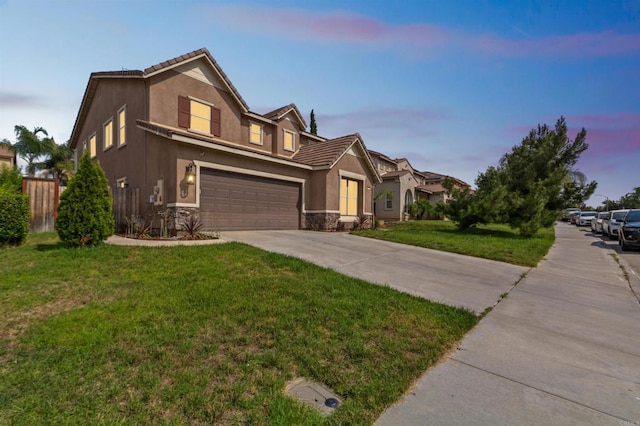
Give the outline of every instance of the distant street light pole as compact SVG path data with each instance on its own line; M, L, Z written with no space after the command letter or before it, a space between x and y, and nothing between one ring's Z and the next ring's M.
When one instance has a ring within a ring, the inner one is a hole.
M609 198L607 196L599 194L593 194L596 196L605 198L606 206L606 211L609 211Z

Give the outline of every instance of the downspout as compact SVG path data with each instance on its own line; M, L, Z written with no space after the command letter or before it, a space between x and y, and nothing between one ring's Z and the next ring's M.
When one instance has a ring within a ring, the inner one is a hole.
M143 180L144 184L143 188L144 188L142 205L146 204L145 200L147 200L148 188L148 138L148 132L144 130L144 154L143 158L145 159L144 164L144 178ZM149 122L149 98L150 94L149 87L149 81L146 79L144 80L145 86L144 108L145 120L147 122Z

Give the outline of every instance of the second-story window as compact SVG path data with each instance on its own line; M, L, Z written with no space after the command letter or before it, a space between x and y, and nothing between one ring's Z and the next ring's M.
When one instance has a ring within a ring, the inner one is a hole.
M118 113L118 146L126 145L126 107L122 107Z
M95 158L96 156L96 135L94 132L89 138L89 146L90 156L91 158Z
M183 127L196 132L210 134L216 136L221 136L221 110L205 102L190 98L179 96L179 110L178 123L179 127Z
M194 130L200 131L204 133L210 133L211 125L211 106L198 102L199 101L190 100L190 128Z
M254 144L261 145L263 144L262 127L260 124L252 123L250 123L250 143Z
M103 149L105 150L113 146L113 120L111 119L104 124L103 140L104 144Z
M283 145L284 150L291 151L295 151L295 135L294 133L287 130L284 130L284 147Z

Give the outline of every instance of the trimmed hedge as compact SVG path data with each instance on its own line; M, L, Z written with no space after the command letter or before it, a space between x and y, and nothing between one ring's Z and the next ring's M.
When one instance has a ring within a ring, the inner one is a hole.
M29 228L30 213L29 196L0 186L0 246L9 245L20 245L25 241Z

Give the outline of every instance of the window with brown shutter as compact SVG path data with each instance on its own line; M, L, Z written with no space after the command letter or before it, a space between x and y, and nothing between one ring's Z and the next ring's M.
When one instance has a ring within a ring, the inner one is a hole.
M184 128L194 131L205 133L209 133L217 137L221 137L221 110L214 107L210 104L183 96L179 96L179 109L178 126Z
M218 108L212 107L211 110L211 133L215 136L220 137L221 135L221 110Z
M189 129L190 125L190 101L187 97L179 96L179 109L178 126Z

